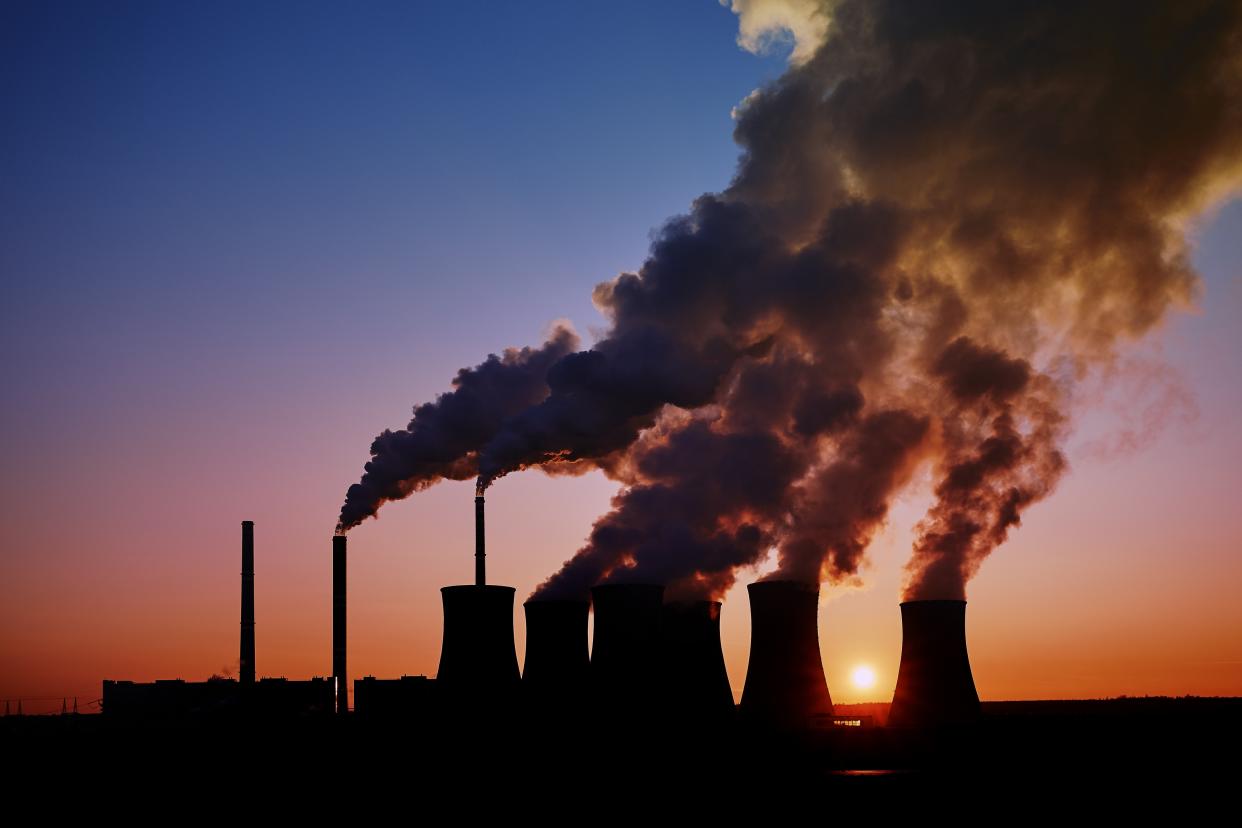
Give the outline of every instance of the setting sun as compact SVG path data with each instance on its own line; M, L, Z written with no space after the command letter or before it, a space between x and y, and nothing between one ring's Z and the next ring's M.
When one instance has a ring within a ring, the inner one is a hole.
M864 665L860 665L853 670L851 676L852 682L854 686L860 689L868 689L874 686L876 679L875 672L870 666Z

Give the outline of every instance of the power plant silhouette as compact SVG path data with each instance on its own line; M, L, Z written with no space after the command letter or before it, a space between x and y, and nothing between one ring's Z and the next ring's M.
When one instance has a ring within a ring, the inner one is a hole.
M343 688L345 682L319 677L304 681L291 681L283 677L256 679L254 533L254 521L242 521L241 622L238 680L216 675L204 682L188 682L181 679L159 680L148 683L108 680L102 681L102 711L107 717L124 718L171 719L201 716L245 714L273 717L283 717L330 713L337 708L337 687ZM344 676L345 562L344 537L334 537L334 628L333 661L335 675ZM339 709L345 710L343 691Z
M215 677L207 681L103 682L103 713L116 718L170 718L244 713L267 716L356 715L362 720L396 720L417 715L434 715L486 724L525 715L551 719L571 712L606 711L607 722L622 729L653 721L682 728L715 728L731 722L753 730L783 732L861 724L857 717L836 717L822 664L818 628L819 584L767 579L748 585L753 628L748 669L740 704L735 706L720 642L721 602L665 600L664 585L647 583L602 583L592 587L590 601L531 599L524 603L527 631L525 673L519 672L513 625L515 588L486 583L485 502L481 495L475 498L475 583L442 587L443 639L437 675L381 679L369 675L355 681L351 714L347 658L347 541L342 533L332 536L332 675L303 681L256 677L255 630L254 522L242 522L241 630L238 679ZM981 711L965 644L965 601L909 601L901 604L903 635L900 668L887 727L916 730L959 728L977 722ZM594 609L594 639L588 648L588 619Z

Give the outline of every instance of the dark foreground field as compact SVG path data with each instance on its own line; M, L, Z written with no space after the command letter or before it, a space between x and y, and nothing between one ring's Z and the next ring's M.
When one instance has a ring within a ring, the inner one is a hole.
M937 731L839 727L795 734L764 732L735 721L708 727L546 716L483 722L439 716L397 723L356 720L124 722L101 716L0 717L3 782L13 802L29 794L61 807L113 809L176 808L178 816L223 817L241 807L323 816L356 808L419 809L450 802L478 814L510 811L526 820L559 822L588 811L607 822L610 814L653 808L663 814L706 807L718 816L771 810L871 805L882 810L1003 800L1023 810L1064 802L1113 803L1130 811L1158 801L1192 807L1235 799L1239 788L1242 699L1140 698L1100 701L986 702L977 727ZM875 708L852 712L884 714Z

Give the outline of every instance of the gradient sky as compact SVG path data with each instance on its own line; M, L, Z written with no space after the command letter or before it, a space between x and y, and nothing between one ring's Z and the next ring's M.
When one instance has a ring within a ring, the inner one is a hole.
M445 390L455 371L507 346L538 343L550 320L567 317L586 338L605 324L589 303L591 286L643 261L651 231L701 193L726 187L736 159L730 108L785 66L782 53L757 58L736 46L737 18L712 0L689 3L369 4L361 15L330 4L6 3L0 11L0 256L3 363L0 590L0 697L98 697L100 678L199 678L237 668L240 520L256 520L257 660L259 675L326 675L330 666L330 536L346 487L358 477L375 433L407 423L411 406ZM1083 389L1069 475L969 584L968 635L976 683L984 700L1142 694L1242 694L1242 509L1242 442L1235 423L1242 406L1242 202L1231 202L1192 228L1204 289L1197 309L1175 315L1114 380ZM472 578L472 484L455 482L392 505L350 534L350 673L389 676L436 672L440 638L439 587ZM912 529L928 504L927 486L916 486L898 504L872 550L863 588L825 588L820 620L824 662L834 699L848 702L891 697L901 644L897 598ZM578 547L616 487L600 475L553 479L532 472L506 477L489 492L489 577L525 595ZM722 622L726 659L736 693L745 679L749 614L742 585L727 595ZM876 669L876 687L859 691L847 679L859 663ZM519 605L514 617L520 660L525 636Z

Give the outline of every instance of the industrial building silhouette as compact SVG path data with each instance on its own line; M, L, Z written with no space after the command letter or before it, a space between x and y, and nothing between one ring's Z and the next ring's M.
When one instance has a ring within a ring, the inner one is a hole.
M331 713L336 707L336 681L320 677L299 681L282 677L256 679L255 624L254 521L242 521L241 621L238 679L214 676L202 683L179 679L159 680L150 683L110 680L102 681L102 712L109 717L137 719L174 719L190 717L249 715L280 718ZM344 675L344 543L337 544L334 536L334 620L340 623L339 651L341 661L336 661L338 640L334 640L334 666Z
M332 537L332 675L300 681L256 677L255 628L254 523L243 521L240 665L238 680L216 677L204 682L164 680L147 683L104 680L102 712L110 718L160 719L244 715L280 718L353 715L361 721L398 721L441 716L487 725L524 718L554 720L559 715L590 712L620 729L651 723L693 729L735 724L756 731L790 732L871 723L857 717L836 717L822 666L818 632L819 584L767 579L749 585L752 636L747 677L739 706L734 704L720 640L720 601L666 601L662 584L604 582L591 588L591 601L531 599L524 603L527 626L525 673L519 673L513 626L515 588L486 583L484 499L476 498L476 583L441 588L444 619L442 648L436 677L360 678L354 682L351 714L346 644L347 542L341 534ZM902 604L903 640L899 674L888 727L920 730L962 727L976 722L981 712L965 644L965 601L910 601ZM594 638L588 650L588 613L594 611Z
M663 815L671 802L703 813L705 796L733 795L770 818L778 805L795 818L846 803L908 803L920 809L968 789L1026 802L1067 785L1098 793L1103 785L1122 797L1154 789L1228 791L1233 765L1215 762L1220 746L1242 737L1242 700L1226 698L1138 698L980 703L969 667L963 601L908 601L900 606L903 630L899 675L891 705L834 705L819 657L818 585L772 578L748 585L753 629L747 677L739 705L734 703L721 650L719 601L675 601L659 584L603 583L584 600L526 600L526 654L520 676L514 636L514 589L486 583L482 531L476 545L476 583L443 587L444 637L437 675L348 679L346 641L347 544L343 535L332 538L332 675L300 681L260 677L254 637L255 526L244 523L239 676L205 681L104 682L103 716L21 716L0 717L0 739L25 766L43 771L69 756L94 763L92 774L117 790L173 790L191 780L241 779L250 788L279 792L283 808L309 786L313 807L393 795L407 805L421 796L510 807L516 801L537 821L605 812L630 804Z

